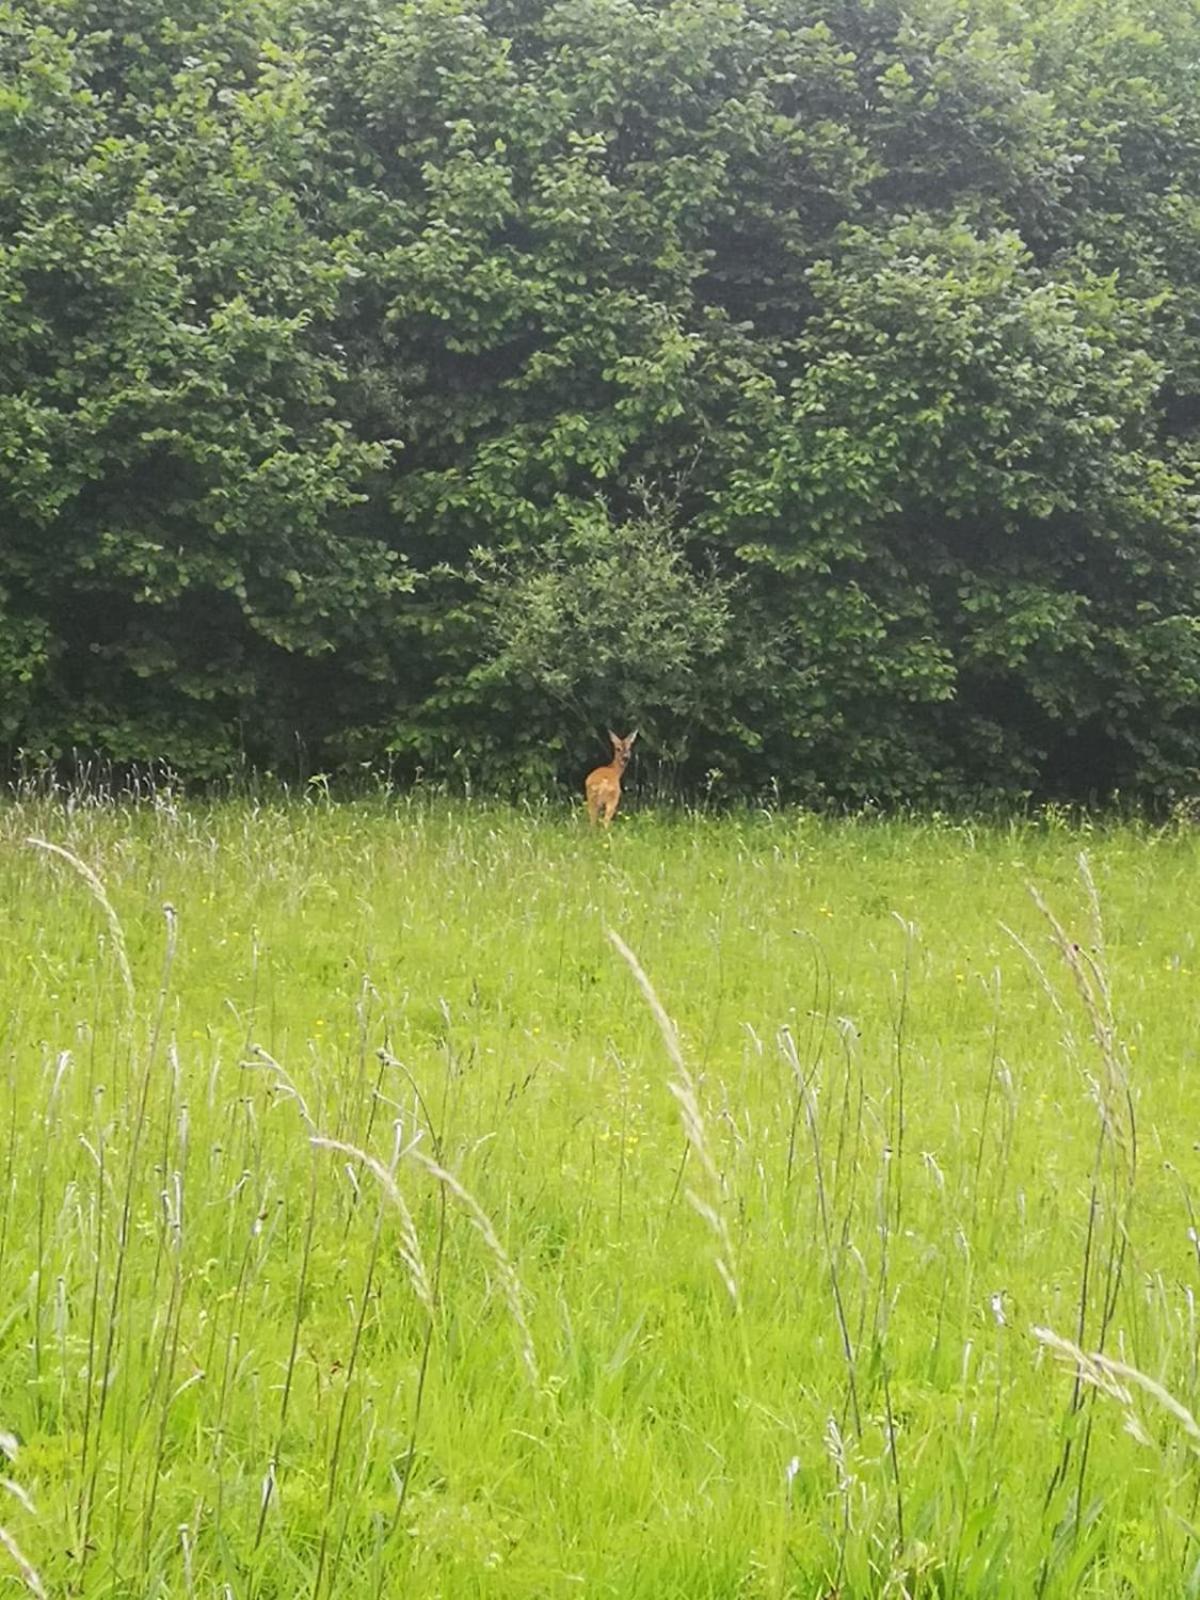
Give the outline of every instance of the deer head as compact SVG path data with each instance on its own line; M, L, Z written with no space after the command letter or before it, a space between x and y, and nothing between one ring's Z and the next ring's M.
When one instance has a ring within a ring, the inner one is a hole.
M613 747L614 765L623 771L630 758L633 745L638 735L636 728L628 737L622 738L609 729L609 736Z

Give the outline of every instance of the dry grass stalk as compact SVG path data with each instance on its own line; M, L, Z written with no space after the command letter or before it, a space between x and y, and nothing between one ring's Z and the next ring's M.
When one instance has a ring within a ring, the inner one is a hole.
M135 989L122 927L101 880L94 870L71 851L61 846L37 837L30 836L24 841L27 845L56 856L67 862L82 878L99 904L107 920L126 996L130 1006L134 1005Z
M723 1210L725 1184L711 1156L696 1084L686 1064L677 1030L636 956L615 931L608 930L607 936L628 966L654 1017L677 1076L667 1086L679 1105L687 1144L698 1161L711 1187L711 1197L706 1199L689 1188L686 1192L689 1202L712 1229L719 1246L715 1265L735 1305L740 1302L733 1244Z
M1071 939L1035 885L1028 886L1031 897L1050 928L1052 939L1074 981L1104 1073L1103 1085L1091 1080L1100 1111L1126 1155L1132 1175L1136 1162L1136 1129L1127 1062L1119 1038L1110 988L1103 964L1103 936L1098 893L1087 856L1082 852L1078 859L1079 873L1088 897L1092 921L1092 937L1101 959L1097 959Z
M1097 1351L1085 1352L1078 1345L1046 1328L1035 1326L1030 1330L1040 1343L1074 1366L1077 1378L1118 1403L1124 1411L1127 1431L1141 1443L1152 1444L1135 1408L1132 1388L1140 1389L1172 1416L1182 1429L1191 1449L1200 1455L1200 1425L1190 1410L1178 1400L1160 1383L1136 1367Z
M29 1514L36 1516L36 1508L27 1491L19 1484L9 1477L0 1477L0 1487L13 1496Z
M295 1102L303 1120L310 1130L315 1129L315 1125L303 1096L284 1067L261 1046L255 1044L252 1048L253 1054L259 1059L252 1061L244 1061L240 1063L243 1070L254 1071L264 1067L276 1074L276 1092Z
M17 1567L19 1574L27 1589L40 1600L45 1600L46 1592L38 1573L23 1553L15 1538L4 1526L0 1524L0 1544L8 1553Z
M405 1265L416 1297L431 1319L434 1314L434 1298L415 1221L391 1170L375 1157L350 1143L312 1134L309 1142L315 1147L343 1153L362 1163L379 1181L384 1192L397 1211L400 1222L400 1256Z
M531 1332L524 1308L524 1290L516 1271L487 1214L458 1178L415 1147L410 1146L405 1154L419 1164L461 1203L494 1258L505 1299L520 1337L522 1359L534 1388L540 1385L539 1369Z

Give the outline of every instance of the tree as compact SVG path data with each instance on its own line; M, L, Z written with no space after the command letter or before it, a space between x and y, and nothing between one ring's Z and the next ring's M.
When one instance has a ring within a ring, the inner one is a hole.
M636 518L616 523L603 503L569 516L563 534L504 566L487 550L477 552L481 605L491 646L473 681L483 693L489 686L503 697L515 691L526 710L505 743L553 752L563 747L582 760L601 729L614 718L647 734L660 761L681 757L708 720L712 668L725 651L736 587L713 572L699 573L688 564L682 540L670 525L668 508L649 508Z
M387 462L386 447L356 439L332 408L337 365L328 347L328 323L354 259L350 242L322 243L304 226L292 187L320 130L305 65L263 39L240 66L205 29L167 39L173 60L155 74L146 58L169 33L127 41L155 92L132 105L119 89L110 33L56 29L19 8L8 15L4 40L12 69L0 179L0 269L5 377L0 396L2 651L23 688L5 717L10 738L44 749L97 748L119 760L159 758L196 772L226 770L242 746L262 758L278 750L315 682L306 665L344 649L360 675L384 671L387 611L408 585L399 553L354 528L365 480Z
M1131 790L1158 796L1192 785L1199 762L1195 482L1200 421L1200 115L1192 89L1200 20L1185 0L1045 0L1033 13L1017 0L686 0L255 1L126 7L126 0L7 1L0 17L0 644L5 734L11 743L166 758L194 773L283 759L300 744L326 768L382 757L439 772L466 761L483 784L574 777L596 730L628 704L688 787L718 766L740 791L852 799Z

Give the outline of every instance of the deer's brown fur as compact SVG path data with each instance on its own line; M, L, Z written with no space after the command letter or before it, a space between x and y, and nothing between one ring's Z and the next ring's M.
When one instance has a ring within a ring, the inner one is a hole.
M610 764L598 767L589 773L585 781L585 791L589 821L594 824L601 820L605 826L610 824L619 804L621 793L621 777L628 763L637 733L636 728L628 737L622 738L609 730L609 735L613 748L613 759Z

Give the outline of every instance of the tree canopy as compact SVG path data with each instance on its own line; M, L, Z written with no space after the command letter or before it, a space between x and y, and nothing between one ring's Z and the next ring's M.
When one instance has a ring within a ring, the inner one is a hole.
M732 791L880 801L1002 794L1165 796L1194 789L1200 760L1200 555L1196 538L1200 384L1200 10L1184 0L426 0L0 0L0 739L9 752L81 749L201 775L291 761L298 743L328 771L391 757L405 770L468 767L482 785L546 784L581 770L607 723L638 727L684 787L718 771Z

